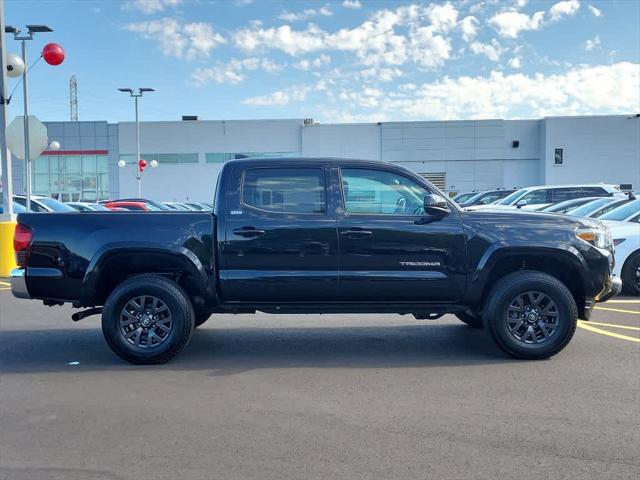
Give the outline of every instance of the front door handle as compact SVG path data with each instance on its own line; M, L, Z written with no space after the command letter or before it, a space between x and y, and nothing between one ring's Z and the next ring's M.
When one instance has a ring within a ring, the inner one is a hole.
M355 229L350 229L342 231L341 235L348 237L355 238L361 238L369 236L373 234L373 232L372 231L354 228Z
M253 227L242 227L240 228L234 229L233 232L236 235L251 238L260 236L264 234L266 232L263 230L257 229Z

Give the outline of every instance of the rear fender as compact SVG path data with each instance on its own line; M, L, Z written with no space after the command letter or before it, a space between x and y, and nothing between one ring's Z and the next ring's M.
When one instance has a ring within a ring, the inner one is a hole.
M215 299L215 283L210 281L211 273L200 261L193 252L181 246L169 248L163 245L154 245L124 242L106 244L100 248L89 264L82 282L80 294L80 305L91 305L102 304L115 285L114 280L121 280L129 276L144 273L154 273L164 275L181 274L180 283L195 301L208 302Z

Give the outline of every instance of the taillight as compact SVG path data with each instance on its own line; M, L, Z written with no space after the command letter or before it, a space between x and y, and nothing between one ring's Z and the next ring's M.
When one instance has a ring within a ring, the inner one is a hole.
M16 260L16 264L22 267L26 267L29 253L29 250L33 236L33 230L29 226L21 224L17 224L15 228L13 241Z

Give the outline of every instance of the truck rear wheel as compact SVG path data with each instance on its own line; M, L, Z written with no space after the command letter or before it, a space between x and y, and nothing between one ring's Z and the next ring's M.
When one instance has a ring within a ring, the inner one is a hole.
M571 341L576 329L578 312L575 300L566 286L553 276L541 272L531 271L520 271L508 275L499 280L492 289L488 299L485 311L487 330L492 338L500 348L513 357L527 359L546 359L558 353Z
M188 343L194 327L194 313L190 299L180 286L167 278L153 275L140 275L126 280L116 287L105 303L102 316L102 330L107 343L115 353L126 361L137 364L158 364L166 362L181 351Z

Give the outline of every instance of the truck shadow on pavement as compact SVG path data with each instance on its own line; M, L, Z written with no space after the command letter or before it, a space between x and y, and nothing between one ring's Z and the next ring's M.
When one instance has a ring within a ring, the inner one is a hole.
M196 330L188 346L176 357L165 365L145 366L130 365L113 354L105 342L99 328L20 330L0 331L0 374L39 372L82 371L143 369L154 370L212 370L211 375L226 375L263 368L327 367L332 368L399 368L518 362L508 357L495 347L485 333L462 325L435 325L422 324L384 327L375 326L308 328L223 328L208 326Z

